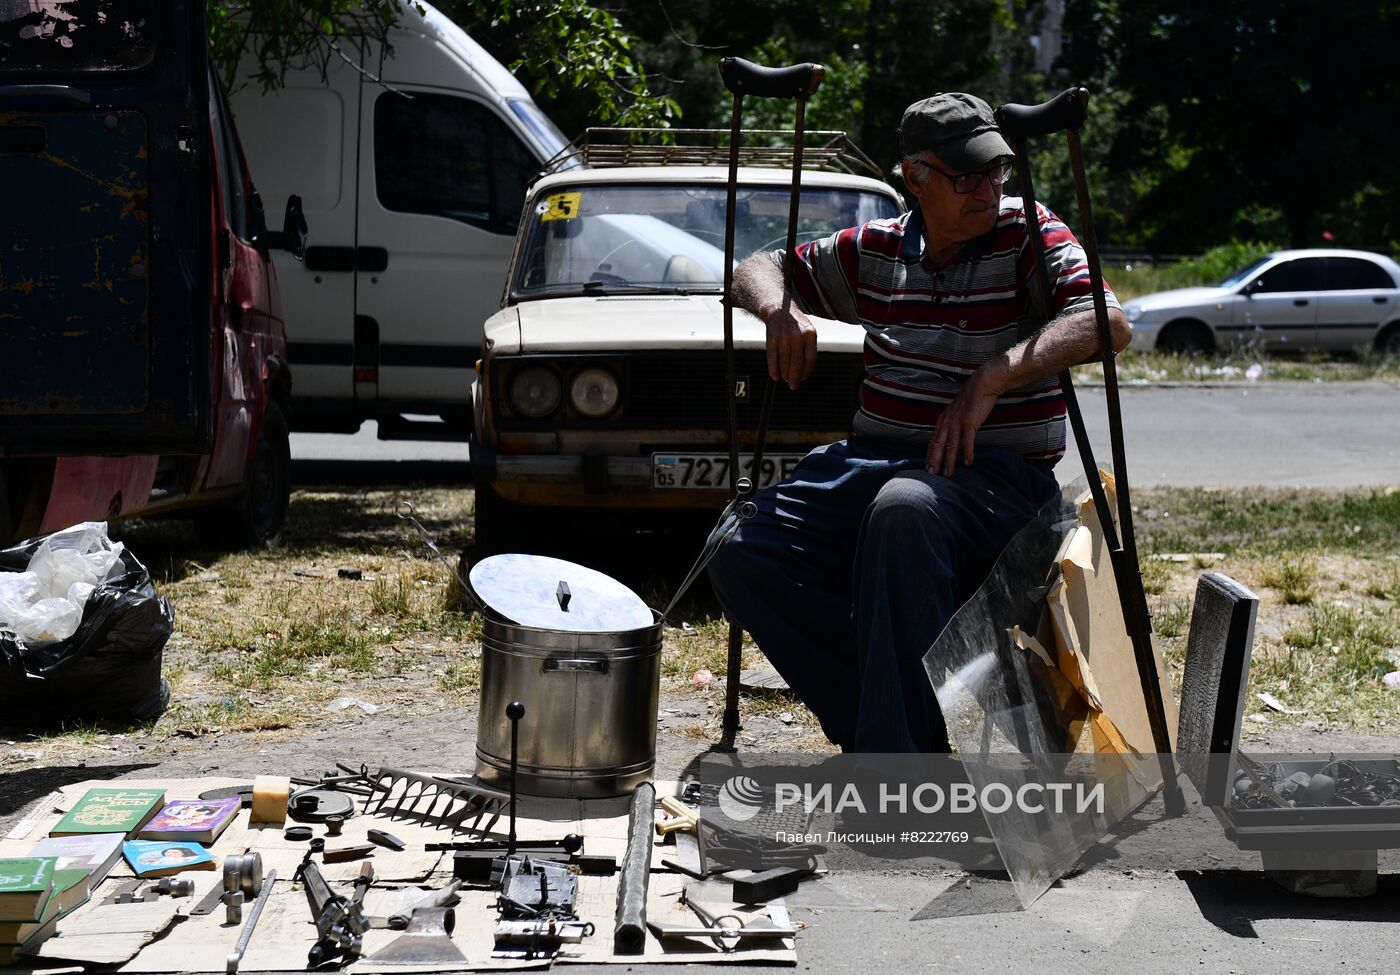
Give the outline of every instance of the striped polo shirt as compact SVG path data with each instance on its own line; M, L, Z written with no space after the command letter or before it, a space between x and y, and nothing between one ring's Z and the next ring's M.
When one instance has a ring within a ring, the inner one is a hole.
M866 371L853 428L855 434L905 442L924 448L938 419L972 372L1016 344L1034 327L1030 309L1033 263L1022 200L1003 196L996 228L965 243L941 269L925 260L921 211L917 208L896 218L877 220L795 248L794 289L799 303L809 314L862 325L865 329L864 358ZM1044 464L1055 464L1065 451L1065 404L1057 376L1051 376L1003 393L978 433L975 443L1007 449ZM1091 285L1084 251L1067 226L1045 207L1038 206L1049 272L1053 279L1054 314L1092 308ZM1109 307L1119 305L1105 284Z

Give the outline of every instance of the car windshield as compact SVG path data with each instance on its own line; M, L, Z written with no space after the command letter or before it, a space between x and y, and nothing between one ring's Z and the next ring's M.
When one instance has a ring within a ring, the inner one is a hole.
M721 292L724 274L726 187L719 183L651 183L638 185L580 185L559 187L539 201L528 221L512 291L517 299L612 291ZM869 220L897 216L895 201L882 194L852 189L802 188L798 242L819 238ZM785 186L764 187L740 186L736 200L736 261L756 251L785 246L790 194Z
M1218 287L1226 288L1237 286L1242 283L1263 265L1269 261L1271 257L1265 256L1254 261L1232 274L1219 283Z

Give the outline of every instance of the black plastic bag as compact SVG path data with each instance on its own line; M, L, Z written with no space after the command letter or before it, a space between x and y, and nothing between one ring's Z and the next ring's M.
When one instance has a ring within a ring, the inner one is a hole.
M174 613L168 601L156 594L147 568L125 548L120 554L121 570L115 570L89 594L76 633L64 640L30 644L11 631L0 630L0 725L52 725L67 719L135 721L149 720L162 714L169 702L169 688L161 673L163 650L173 631ZM37 537L0 551L0 572L23 572L45 537Z

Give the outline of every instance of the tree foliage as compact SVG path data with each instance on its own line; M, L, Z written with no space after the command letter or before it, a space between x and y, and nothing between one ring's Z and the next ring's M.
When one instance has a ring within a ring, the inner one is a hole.
M1064 69L1120 93L1122 104L1110 148L1110 161L1119 172L1146 175L1133 219L1147 241L1167 249L1199 250L1203 243L1259 235L1285 238L1297 246L1320 244L1322 232L1351 213L1355 244L1379 245L1395 237L1396 73L1389 66L1400 42L1400 3L1390 0L1338 4L1324 0L1274 0L1266 5L1243 0L1188 0L1128 4L1105 0L1069 0L1066 21L1069 45Z
M675 100L650 90L645 70L630 50L632 38L614 15L583 0L541 0L527 4L510 0L441 0L435 6L469 30L524 79L547 104L572 97L587 116L603 124L665 126L680 113ZM219 73L231 87L252 82L267 91L280 85L287 71L314 66L322 72L338 57L357 63L347 52L367 42L384 56L392 51L392 27L403 18L422 15L424 6L414 0L206 0L211 49ZM240 61L255 66L242 77L235 77Z
M324 74L329 64L341 57L358 65L360 59L347 54L367 40L376 42L381 53L390 50L389 31L400 17L414 12L421 16L422 6L411 0L206 0L206 13L211 51L217 70L230 88L251 82L265 91L281 85L287 71L315 66ZM250 52L253 69L243 77L237 77L238 66Z
M522 73L535 94L545 101L557 101L566 95L588 102L591 115L602 123L628 127L635 126L665 127L681 114L675 98L652 92L645 68L632 52L633 38L614 14L583 0L536 0L530 3L513 0L445 0L441 7L460 23L486 29L482 32L508 48L504 59L512 70Z

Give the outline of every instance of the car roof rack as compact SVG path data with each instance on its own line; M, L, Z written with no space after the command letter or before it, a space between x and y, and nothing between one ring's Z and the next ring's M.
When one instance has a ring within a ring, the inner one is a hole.
M729 131L724 129L591 127L543 164L541 176L584 165L594 168L641 166L712 166L729 164ZM871 176L882 180L886 174L841 131L807 130L804 135L803 168ZM739 165L755 167L792 168L794 132L790 130L748 130L739 149Z

